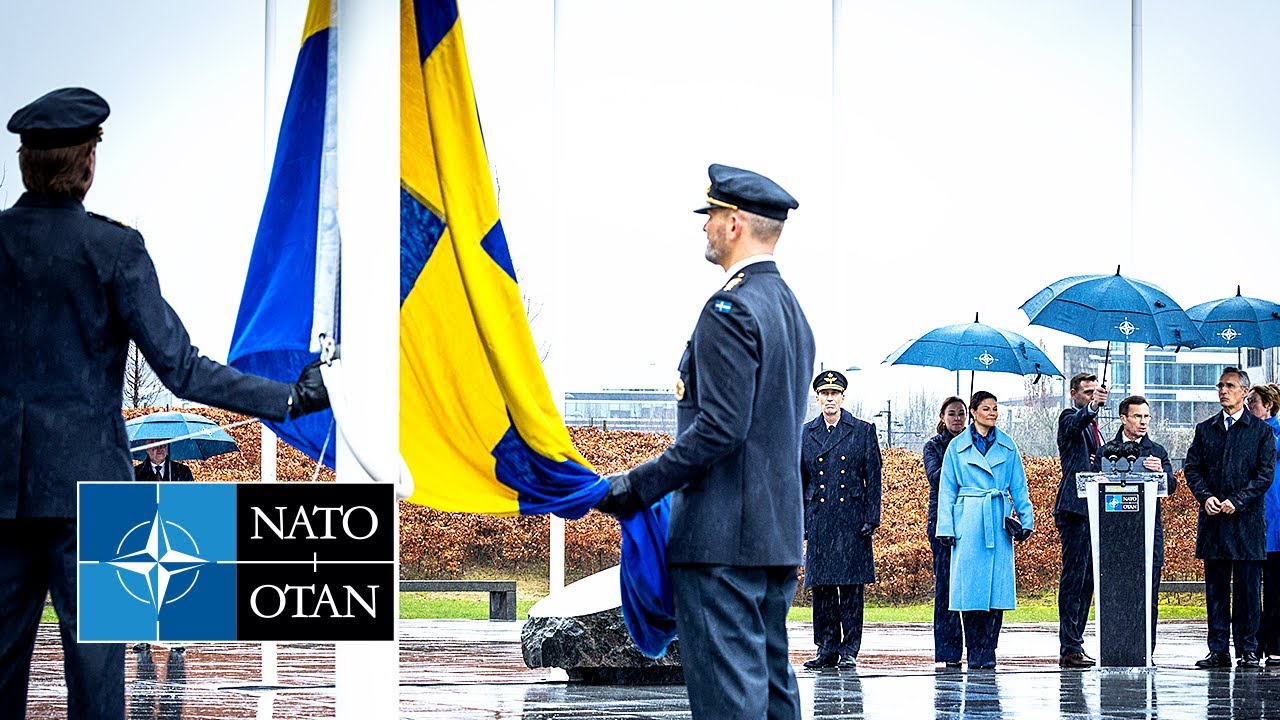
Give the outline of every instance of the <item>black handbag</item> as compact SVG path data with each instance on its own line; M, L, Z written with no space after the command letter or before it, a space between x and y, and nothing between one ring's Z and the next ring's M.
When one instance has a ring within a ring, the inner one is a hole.
M1019 518L1015 515L1014 515L1004 517L1004 526L1006 531L1013 537L1017 538L1023 532L1023 526Z

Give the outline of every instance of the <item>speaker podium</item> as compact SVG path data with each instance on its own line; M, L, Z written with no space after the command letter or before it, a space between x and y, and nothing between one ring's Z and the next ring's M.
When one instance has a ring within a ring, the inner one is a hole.
M1142 468L1140 462L1104 461L1104 472L1077 473L1077 491L1087 502L1090 525L1095 595L1095 616L1099 641L1099 667L1151 667L1153 600L1150 589L1152 584L1156 499L1167 495L1167 478L1164 473L1129 471L1129 467Z

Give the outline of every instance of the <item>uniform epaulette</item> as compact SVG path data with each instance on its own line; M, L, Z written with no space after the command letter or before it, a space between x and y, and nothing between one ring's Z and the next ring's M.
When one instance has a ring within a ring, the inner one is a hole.
M125 229L132 229L130 226L120 221L114 219L91 211L87 211L87 215L93 218L104 221Z
M722 291L731 291L746 281L746 276L744 272L740 272L730 279L722 289Z

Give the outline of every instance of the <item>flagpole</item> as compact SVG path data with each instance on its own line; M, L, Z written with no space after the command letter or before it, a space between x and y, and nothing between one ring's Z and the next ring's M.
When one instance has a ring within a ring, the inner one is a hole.
M271 80L276 60L276 0L266 0L264 7L263 119L263 194L265 198L272 171L276 132L273 132L273 84ZM259 423L261 438L260 446L261 450L260 463L262 483L275 483L277 479L277 435L264 423ZM273 642L264 642L261 647L262 685L273 686L279 684L277 644ZM272 716L274 693L264 693L259 700L259 717L268 717Z
M375 457L396 458L399 451L399 41L399 3L395 0L336 1L338 34L337 183L342 201L338 209L341 244L339 339L348 399L358 399L351 409L360 415L362 437L372 441L360 451ZM335 695L337 720L398 718L398 642L340 642L335 645ZM337 434L337 478L339 482L370 482L342 433ZM392 607L378 609L398 619L398 593L392 593Z
M553 593L565 586L565 520L553 514L549 517L549 593ZM557 117L559 100L558 73L559 58L558 53L558 41L560 33L559 12L559 0L553 0L552 108L553 144L557 135L558 126ZM563 391L554 400L564 416ZM563 390L557 383L548 383L553 390ZM558 294L565 283L559 281L556 285ZM558 272L563 273L563 264L558 264ZM563 306L558 300L555 305L558 310ZM553 163L558 155L553 153ZM558 323L553 326L558 328L562 325ZM557 205L553 200L553 209ZM557 176L553 172L553 179ZM556 237L561 237L557 232Z

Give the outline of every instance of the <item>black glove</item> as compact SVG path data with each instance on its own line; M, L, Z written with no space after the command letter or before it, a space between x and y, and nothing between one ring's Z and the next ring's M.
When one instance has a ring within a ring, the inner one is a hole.
M861 536L865 538L872 536L878 526L876 524L868 523L864 523L861 528L860 531Z
M644 508L644 503L637 493L633 492L627 472L604 476L610 485L608 493L595 505L596 510L619 517L626 517Z
M293 385L288 408L288 415L291 420L315 412L328 409L330 405L329 396L320 371L321 362L316 360L304 367L297 382Z
M1031 536L1032 532L1031 528L1024 528L1014 535L1014 539L1019 542L1022 542L1026 540Z
M938 536L937 539L939 542L941 544L948 547L955 547L956 543L956 538L951 536Z

